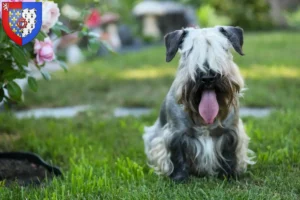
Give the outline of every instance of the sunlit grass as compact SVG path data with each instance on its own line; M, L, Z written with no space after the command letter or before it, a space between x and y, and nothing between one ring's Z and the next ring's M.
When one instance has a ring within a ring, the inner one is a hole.
M244 78L260 79L267 78L296 78L300 77L300 68L288 66L269 66L267 67L263 65L254 65L246 68L241 68L241 73ZM127 69L120 71L114 71L114 75L110 71L102 73L109 75L114 76L119 79L123 79L127 80L132 79L154 79L166 77L175 77L176 72L176 68L166 66L162 66L159 68L151 66L144 66L137 69ZM92 74L92 70L88 70L88 74Z
M175 76L176 71L175 68L165 67L166 66L161 66L161 68L155 68L151 66L146 66L140 69L133 69L125 70L121 72L119 72L117 76L121 79L151 79L162 78L168 76Z
M299 78L300 76L300 68L287 66L272 66L266 67L262 65L256 65L246 68L242 68L241 71L243 77L251 79L263 79L282 78Z

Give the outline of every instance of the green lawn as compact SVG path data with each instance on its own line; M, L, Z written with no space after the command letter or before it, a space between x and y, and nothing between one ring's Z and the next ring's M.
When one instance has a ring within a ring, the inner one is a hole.
M241 105L260 107L272 107L277 109L269 117L261 119L251 118L244 118L246 128L251 140L250 148L257 153L257 164L249 168L248 173L238 181L225 181L214 178L194 178L187 184L179 185L172 183L169 179L157 176L147 167L143 149L142 135L144 126L152 124L157 116L159 106L173 79L177 65L177 61L168 64L164 62L164 47L157 47L126 55L114 55L72 67L68 73L61 72L54 74L51 82L39 81L39 93L27 91L25 96L26 102L17 108L52 107L86 104L93 104L96 109L81 114L73 119L30 119L18 120L9 114L0 114L0 151L32 151L38 153L46 160L62 167L65 176L63 180L57 179L41 188L10 188L0 187L0 199L95 199L217 199L300 199L300 73L300 62L299 53L300 35L296 33L275 33L246 34L244 49L246 56L242 57L235 54L236 61L240 67L248 88ZM148 116L137 118L130 117L118 119L112 119L112 109L117 106L145 106L154 108L155 112Z

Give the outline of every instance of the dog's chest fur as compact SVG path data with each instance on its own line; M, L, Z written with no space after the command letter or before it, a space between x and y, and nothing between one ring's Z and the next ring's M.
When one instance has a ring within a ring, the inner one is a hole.
M236 130L232 130L233 126L236 122L235 116L233 110L223 122L217 122L212 125L208 126L195 126L187 130L181 138L181 144L184 148L185 155L190 167L190 172L197 175L215 175L219 173L219 169L222 168L224 157L223 158L224 151L227 151L231 149L235 149L235 134ZM226 158L228 159L235 160L235 158ZM231 127L231 129L228 128Z
M185 137L186 150L188 153L186 154L189 164L190 162L191 172L198 175L204 174L202 175L208 174L213 175L217 174L217 170L222 166L220 162L223 149L223 145L222 145L224 138L223 134L227 134L223 129L219 127L212 129L206 127L200 128L194 128L193 135L188 135L188 137Z

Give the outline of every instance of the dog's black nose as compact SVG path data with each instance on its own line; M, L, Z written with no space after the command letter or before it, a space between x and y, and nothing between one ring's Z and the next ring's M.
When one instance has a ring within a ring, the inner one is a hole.
M204 76L204 78L203 76L201 80L202 82L203 83L206 85L212 85L216 80L216 76Z

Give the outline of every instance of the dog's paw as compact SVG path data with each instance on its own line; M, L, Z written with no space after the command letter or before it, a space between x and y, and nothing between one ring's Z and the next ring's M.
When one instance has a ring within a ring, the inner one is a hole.
M239 175L237 173L233 172L231 173L221 172L218 174L218 178L225 180L229 180L229 181L233 180L237 180L239 179Z
M172 173L170 176L170 177L174 182L179 183L185 183L187 182L189 178L189 174L186 172L181 172L179 173Z

